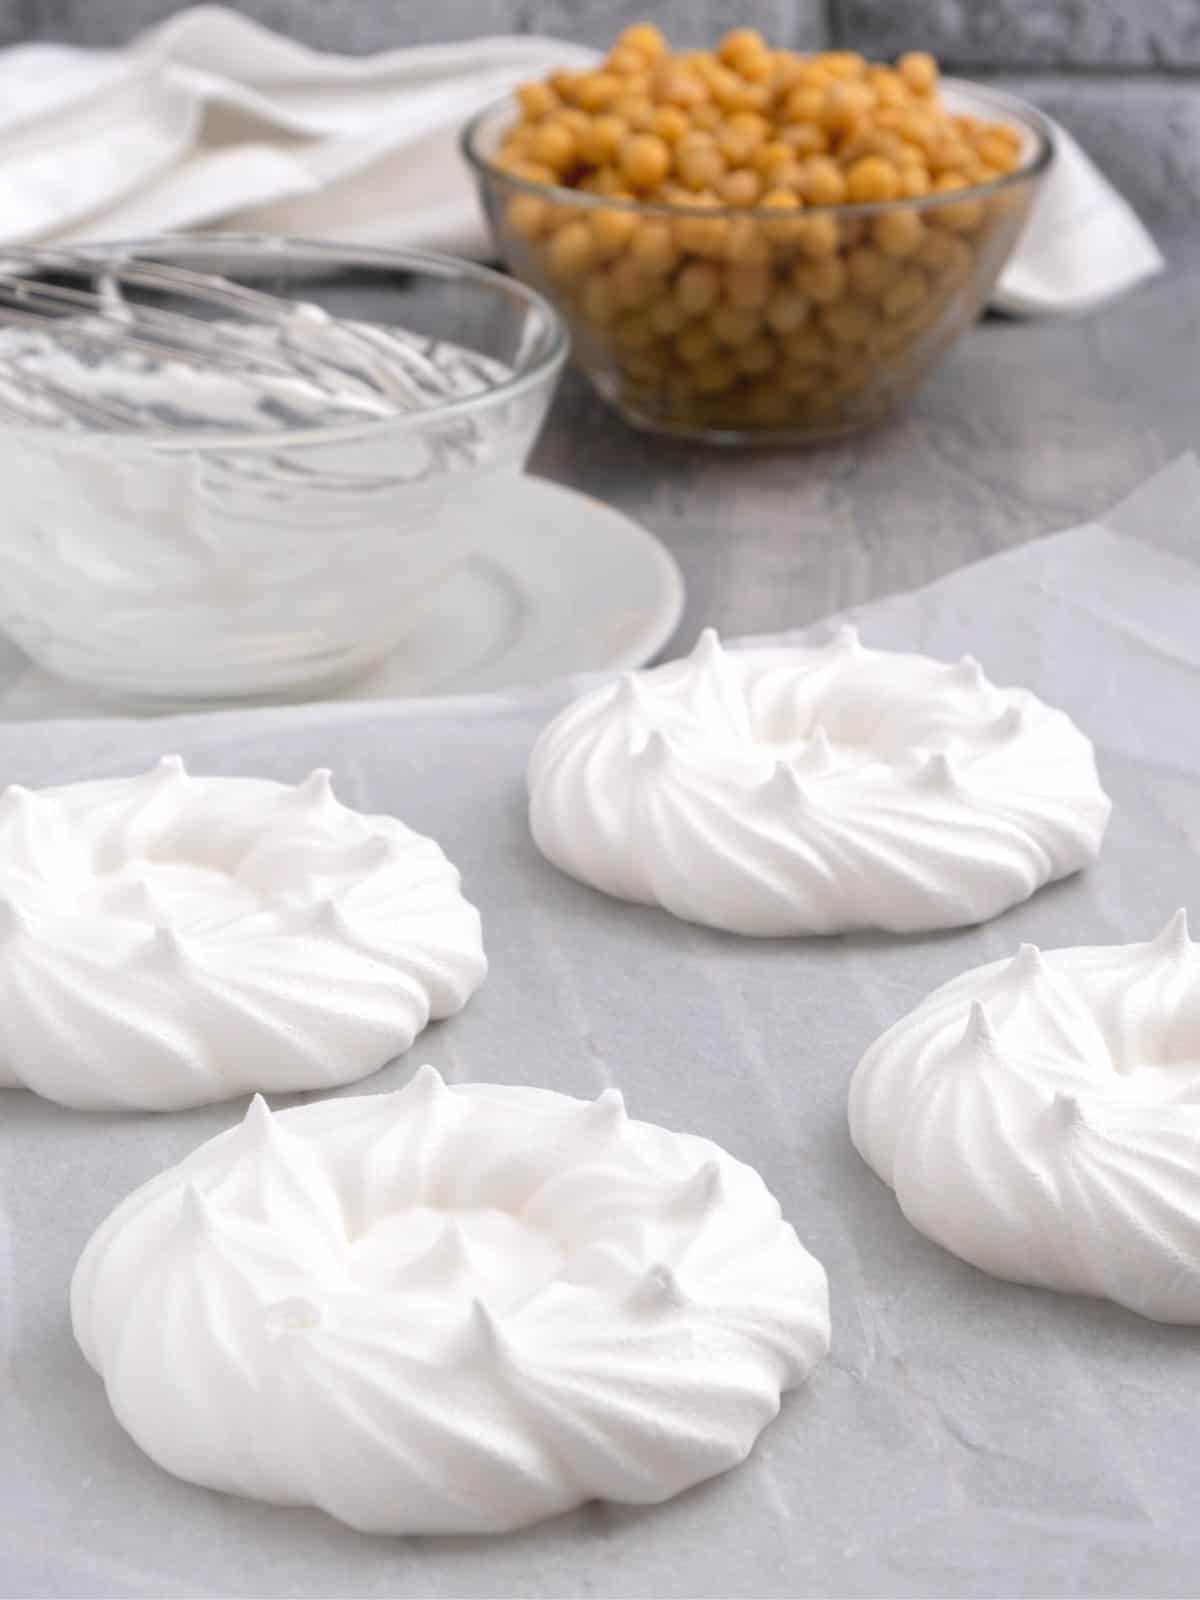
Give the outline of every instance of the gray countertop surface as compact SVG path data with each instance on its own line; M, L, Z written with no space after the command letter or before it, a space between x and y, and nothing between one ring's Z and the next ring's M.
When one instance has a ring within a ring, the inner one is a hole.
M885 426L848 442L793 451L736 451L641 435L624 425L575 373L568 374L532 461L533 470L606 500L638 519L670 547L688 580L688 606L674 645L685 644L707 623L729 636L783 630L894 591L916 587L969 562L1086 519L1116 502L1165 462L1200 442L1200 226L1178 222L1154 229L1168 260L1167 273L1121 300L1080 318L1018 322L991 316L964 337L906 410Z

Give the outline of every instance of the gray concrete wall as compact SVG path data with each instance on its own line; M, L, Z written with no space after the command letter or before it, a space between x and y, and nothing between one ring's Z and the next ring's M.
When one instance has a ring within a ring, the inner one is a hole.
M509 31L535 31L603 45L628 21L651 15L678 44L708 44L732 23L755 25L773 40L806 50L837 43L886 57L913 46L933 50L948 69L994 80L1039 103L1068 127L1144 213L1183 216L1200 211L1200 0L238 0L241 12L319 48L355 53L411 43ZM110 46L182 8L179 0L0 0L0 45L37 38Z

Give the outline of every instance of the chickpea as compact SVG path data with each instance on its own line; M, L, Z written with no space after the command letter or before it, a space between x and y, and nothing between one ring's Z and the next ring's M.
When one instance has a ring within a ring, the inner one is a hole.
M810 300L819 304L828 304L839 298L845 290L847 269L839 256L831 255L820 258L798 262L792 270L792 281L795 288Z
M899 76L910 93L925 97L931 95L936 88L938 80L938 65L932 56L924 52L907 52L898 59L896 67Z
M896 277L899 270L895 262L872 246L861 245L848 252L845 258L846 269L851 283L860 294L871 297L881 294Z
M592 273L585 282L582 297L582 309L588 320L599 327L605 327L615 319L618 309L614 295L611 281L607 273L601 271Z
M802 83L791 90L784 106L784 121L796 124L805 124L816 123L822 120L825 103L825 90L820 86Z
M553 88L545 82L531 82L521 85L516 92L518 102L525 117L530 120L540 120L560 105L559 99Z
M660 280L643 272L635 261L626 256L619 259L611 270L612 291L617 305L623 309L634 310L642 308L658 294L660 286Z
M761 330L761 319L757 311L726 304L715 306L709 317L709 324L715 337L721 344L734 346L746 343Z
M703 313L716 304L721 294L722 284L721 275L716 267L704 262L693 262L683 268L675 281L675 292L680 305L691 315Z
M830 142L828 136L823 129L812 123L807 123L794 126L783 127L780 131L780 142L785 143L792 151L797 160L812 156L825 154L829 150Z
M784 341L783 347L788 363L796 365L819 365L825 362L829 353L829 344L817 327L807 326L787 336Z
M668 49L667 41L659 28L647 21L629 25L624 29L618 41L622 48L638 53L645 61L656 61L666 54Z
M784 367L779 375L779 383L786 393L796 395L810 394L815 391L825 379L818 365L790 365Z
M924 299L926 291L926 281L923 274L916 270L908 270L884 294L881 301L882 310L889 317L899 317L912 310Z
M965 200L960 202L940 206L928 212L930 222L957 233L971 233L978 228L983 219L984 209L981 200ZM935 192L952 192L968 186L967 181L959 175L947 174L937 180L934 186Z
M834 340L844 343L861 343L867 336L872 324L871 313L863 302L852 299L842 299L823 307L820 314L821 325Z
M663 220L648 219L639 222L633 235L630 250L631 259L648 274L665 274L673 268L678 256L678 249L670 223Z
M762 265L769 261L771 253L769 240L762 224L754 216L742 216L731 219L725 224L726 230L724 255L727 260L747 266Z
M705 359L717 350L717 340L705 321L697 321L691 323L681 331L674 341L674 347L681 359L690 364L696 363Z
M829 213L798 218L796 242L805 255L814 258L825 258L835 256L839 241L838 223Z
M885 256L903 258L912 255L918 248L925 230L921 216L914 210L898 210L884 213L874 218L871 224L871 233L875 243Z
M654 113L651 130L668 145L674 147L686 136L690 129L691 125L685 112L675 105L668 104L657 108Z
M826 129L845 137L859 128L870 111L873 98L869 89L863 84L835 82L824 93L819 119Z
M656 135L647 133L631 135L620 148L620 169L633 188L641 190L651 190L664 179L671 167L671 151L665 141Z
M783 176L794 172L797 165L797 156L792 146L780 139L772 139L758 145L751 155L749 165L765 184L774 186L783 180Z
M793 333L804 325L810 313L810 302L802 295L789 289L780 287L773 290L769 296L764 312L765 321L777 334L784 335Z
M733 386L738 376L737 369L728 358L718 355L712 355L695 364L693 371L693 381L696 388L700 393L719 393Z
M586 75L581 81L576 92L576 102L585 112L596 113L606 109L622 92L623 86L620 77L611 73L599 72Z
M766 373L776 364L776 351L772 339L760 333L748 341L736 347L733 352L733 362L739 372L754 375Z
M537 196L530 194L516 194L509 201L506 210L506 224L521 238L532 239L542 232L548 221L548 208L545 202Z
M581 274L594 259L589 225L581 220L572 220L560 227L553 235L549 243L548 264L550 274L559 279L571 279Z
M750 206L755 204L759 197L761 184L758 174L749 168L741 167L724 174L716 181L718 196L725 205L736 206Z
M589 225L594 253L598 258L606 259L616 256L627 246L637 227L637 218L633 211L614 208L606 208L593 211L590 216Z
M655 330L642 311L631 311L620 317L615 324L612 337L624 350L643 351L648 350L657 343L658 336Z
M709 97L709 89L696 74L682 69L673 69L662 74L657 82L657 97L662 103L694 114Z
M647 311L647 316L650 323L659 334L665 336L672 336L681 332L687 324L689 319L688 314L677 298L669 292L651 304Z
M855 161L845 175L845 198L850 203L866 203L888 201L895 197L898 187L898 175L895 165L881 157L867 156Z
M835 161L827 157L812 157L802 169L800 188L803 197L810 204L816 206L830 206L842 203L846 195L846 182Z
M724 256L730 230L730 221L723 217L685 216L676 223L676 236L681 249L697 255L719 258ZM715 208L718 203L715 196L705 191L689 198L688 204L694 207Z
M577 148L580 159L598 170L613 162L630 131L628 124L622 119L612 114L596 116L577 136Z
M622 94L612 102L611 109L612 114L620 119L632 133L643 133L651 130L656 109L644 93L635 92Z
M688 135L676 147L674 157L675 170L685 185L696 191L709 189L717 184L725 171L725 159L721 152L711 140Z
M747 409L750 420L763 427L776 427L784 425L789 419L792 407L789 397L785 390L774 382L767 381L754 384L747 394Z
M732 306L748 309L757 309L765 306L770 296L772 284L771 272L766 266L752 265L734 265L727 269L725 276L725 297Z
M726 33L719 44L717 54L719 60L731 66L748 55L756 57L767 53L765 41L757 30L747 27L740 27Z
M573 163L577 150L577 140L570 127L559 120L545 121L538 129L532 142L531 153L536 161L543 164L557 174L564 172Z
M626 77L643 72L646 64L645 58L640 51L618 44L608 55L606 65L611 73Z
M932 186L927 171L922 167L909 164L899 166L899 197L908 198L920 197L929 193Z

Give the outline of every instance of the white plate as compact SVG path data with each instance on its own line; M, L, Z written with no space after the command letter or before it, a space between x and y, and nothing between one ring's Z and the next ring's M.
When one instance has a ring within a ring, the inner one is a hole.
M612 507L571 489L536 478L520 476L497 492L488 508L498 531L442 588L427 615L384 663L329 698L355 700L482 692L583 672L635 667L649 660L668 640L678 624L684 604L684 582L674 559L649 532ZM34 667L15 647L0 642L0 719L111 715L118 709Z

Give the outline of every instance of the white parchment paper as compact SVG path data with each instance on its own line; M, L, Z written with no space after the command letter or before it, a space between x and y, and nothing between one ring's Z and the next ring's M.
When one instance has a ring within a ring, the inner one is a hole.
M559 875L537 857L524 824L523 767L535 733L571 687L481 699L208 715L161 722L62 722L0 726L0 779L33 785L132 771L175 748L199 771L296 779L317 763L331 766L347 804L397 814L441 839L482 911L493 974L462 1016L426 1033L409 1057L346 1093L396 1088L425 1059L452 1078L527 1081L586 1096L617 1083L635 1115L712 1137L759 1168L832 1280L833 1356L784 1408L746 1466L656 1510L595 1505L513 1537L400 1541L360 1536L315 1513L234 1500L175 1481L143 1457L112 1420L100 1383L74 1347L68 1320L68 1278L87 1235L128 1191L242 1115L241 1101L174 1116L73 1114L18 1091L0 1093L0 1593L10 1596L408 1596L1195 1595L1200 1589L1200 1330L1159 1326L1111 1306L1007 1285L978 1273L916 1235L847 1141L844 1094L850 1070L875 1035L947 977L1029 940L1045 945L1142 939L1182 903L1200 914L1200 467L1191 457L1175 464L1106 519L1006 554L858 614L867 642L952 657L971 650L997 682L1023 684L1068 710L1093 737L1116 810L1100 864L979 930L927 937L754 942L689 928L659 913L612 902Z

